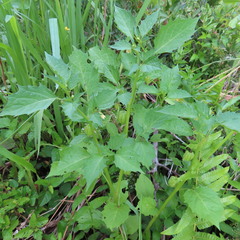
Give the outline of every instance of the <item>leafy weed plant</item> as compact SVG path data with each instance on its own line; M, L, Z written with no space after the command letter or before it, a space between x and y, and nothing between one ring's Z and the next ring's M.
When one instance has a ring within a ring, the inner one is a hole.
M24 78L18 79L18 92L8 95L6 105L0 114L7 122L8 116L30 115L23 124L33 118L33 129L35 148L27 155L15 153L1 145L0 154L12 163L26 181L32 190L33 197L25 199L21 193L13 191L12 197L19 193L21 204L12 203L11 209L6 208L7 203L4 197L1 201L3 208L2 215L35 199L37 195L41 196L41 207L50 203L51 199L58 198L55 188L63 184L63 188L59 188L62 195L72 199L71 211L65 212L63 220L58 219L57 239L65 239L70 226L77 239L86 239L88 233L92 231L91 239L158 239L164 235L173 236L174 240L191 239L224 239L224 232L236 236L231 225L239 221L238 213L239 201L231 191L227 191L228 186L238 187L236 175L230 175L230 168L237 172L238 166L228 153L222 152L222 148L231 142L239 155L240 114L227 110L235 103L212 107L211 102L198 91L189 92L182 78L178 65L168 66L161 61L160 55L166 53L170 54L191 39L198 27L199 18L185 18L170 20L157 31L156 36L150 35L152 28L156 29L160 11L155 11L141 20L150 1L145 2L136 16L125 10L116 6L114 10L114 22L124 37L108 47L108 40L104 41L101 47L97 45L86 50L83 45L81 51L76 43L72 51L66 52L64 57L60 57L61 34L55 17L49 20L51 45L45 53L48 72L41 83L21 82ZM35 213L31 213L28 226L13 232L18 224L17 218L11 227L8 218L4 216L2 224L4 239L33 237L37 239L43 238L40 229L47 231L46 218L38 219L37 215L42 211L38 209ZM181 147L172 157L175 165L179 167L179 172L166 181L165 176L157 171L160 167L170 168L160 163L159 154L168 155L167 151L160 144L165 143L171 150L174 144L173 138L181 142ZM36 159L45 155L51 159L50 171L46 179L42 179L36 169ZM50 144L44 153L39 149L44 146L43 131L54 135L51 127L52 111L58 122L57 133L52 137L55 144ZM72 43L78 42L74 30L71 36ZM239 69L239 61L233 68ZM208 92L214 93L214 89L210 87ZM41 188L47 191L40 195ZM69 11L76 5L70 5ZM7 201L11 201L11 197L7 197ZM95 6L100 2L94 1ZM22 209L16 210L20 214ZM110 16L109 27L112 21ZM76 26L73 20L72 27Z

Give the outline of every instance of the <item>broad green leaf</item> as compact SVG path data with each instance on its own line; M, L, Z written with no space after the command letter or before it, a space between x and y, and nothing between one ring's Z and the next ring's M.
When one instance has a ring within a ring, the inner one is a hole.
M174 68L169 68L165 66L164 66L160 73L157 75L161 77L160 86L161 93L162 92L166 94L173 91L177 89L181 83L181 76L179 75L179 71L178 66L172 67Z
M115 22L117 25L118 29L128 37L130 37L133 41L135 26L135 20L131 13L130 12L123 9L119 8L115 6L115 12L114 16L115 18Z
M97 46L94 47L89 49L89 57L91 61L93 61L96 67L101 70L103 69L105 65L109 65L115 67L119 66L118 65L118 61L117 58L118 56L114 51L108 48L103 48L101 49Z
M137 160L138 156L136 152L132 151L131 147L129 146L127 147L121 148L120 151L119 149L115 155L115 165L119 168L125 171L142 172L141 167L140 169L140 164Z
M71 73L68 66L61 58L57 58L53 56L52 56L45 52L45 54L46 60L48 64L54 72L54 73L60 77L63 84L67 85L68 80L70 77Z
M198 116L198 114L196 110L195 109L194 104L192 104L185 102L186 103L182 102L184 103L177 103L173 105L164 106L164 107L159 110L159 112L170 115L177 116L185 118L197 118Z
M193 213L194 213L199 217L204 219L205 220L210 222L214 225L219 228L219 224L223 216L224 212L223 203L222 205L221 201L216 192L211 189L207 187L198 187L196 188L187 190L184 195L184 199L185 203L189 206Z
M57 97L48 89L44 86L42 85L38 87L34 86L19 86L19 90L18 92L13 94L8 97L8 101L5 107L1 113L0 112L0 116L10 115L17 116L24 114L30 114L38 111L41 110L47 109L51 104Z
M139 227L139 216L133 215L135 216L130 215L126 221L124 223L124 227L126 227L126 230L127 234L131 235L135 233L135 231L136 233Z
M147 73L147 77L150 77L150 79L155 79L159 77L159 73L160 75L163 67L163 69L168 68L160 62L157 56L155 56L151 58L145 61L144 60L144 64L141 64L140 68L142 72Z
M121 61L123 65L124 68L129 71L131 70L133 66L137 64L137 60L136 56L133 55L133 54L121 52L120 54L121 56Z
M72 54L70 55L69 59L69 63L71 68L75 73L75 77L78 76L78 80L82 85L85 90L89 96L90 96L98 90L99 78L98 71L94 68L93 63L88 63L88 55L80 50L74 50Z
M160 30L157 35L157 36L154 41L155 49L155 54L160 54L166 52L171 52L181 46L185 41L189 40L194 33L198 18L194 18L196 19L177 19L173 21L169 21L167 25L161 26Z
M84 166L85 161L90 157L89 153L78 145L73 145L63 148L60 152L60 161L56 161L52 163L51 169L49 174L48 177L53 176L57 176L65 174L70 172L77 171L78 173L82 173L82 170Z
M115 134L111 134L110 139L108 143L109 148L113 150L119 150L122 146L126 138L125 134L124 133L118 134L119 133Z
M167 131L173 132L173 133L185 136L189 136L193 134L192 130L189 124L183 120L178 118L179 117L164 114L157 112L160 110L156 109L146 109L142 106L140 105L136 105L135 107L133 121L134 127L138 135L142 136L147 139L147 138L151 132L152 133L155 129L161 129Z
M131 44L127 41L123 40L122 40L115 42L113 46L112 44L110 47L117 50L123 50L121 51L127 50L131 50L132 48Z
M105 206L103 211L102 214L104 218L103 219L104 223L105 221L106 226L112 230L118 227L126 221L129 215L130 210L128 206L125 204L123 204L119 206L116 204L112 202L108 202Z
M88 230L91 228L95 229L95 228L99 229L102 225L102 216L100 211L94 209L94 210L87 206L82 206L74 215L73 220L79 223L77 227L78 230Z
M193 119L191 119L193 126L196 130L196 131L201 132L204 134L205 134L212 129L215 123L215 118L211 117L209 113L210 113L210 110L208 106L205 102L196 102L195 104L195 108L198 113L198 118L197 120Z
M173 89L175 90L170 90L168 93L167 97L169 98L176 99L189 98L193 96L191 95L186 91L181 89Z
M153 216L157 214L156 201L151 197L143 197L139 200L138 205L139 210L140 208L140 213L146 216Z
M89 158L85 159L83 169L83 176L85 177L87 184L87 190L95 180L99 177L103 170L106 166L106 158L103 158L105 157L98 155L94 155L96 156L92 156Z
M118 67L119 67L118 57L114 51L108 48L105 48L99 49L99 47L95 46L89 50L90 60L93 61L93 62L95 66L98 70L98 72L104 74L106 78L107 78L111 81L116 84L118 82L119 78Z
M178 234L184 230L187 227L193 223L195 217L191 210L188 208L183 215L179 221L175 224L164 231L163 230L162 234L167 235L174 235Z
M119 102L120 102L126 106L128 106L126 105L130 102L131 98L131 93L129 92L124 92L126 93L119 94L117 98L118 98Z
M151 85L146 85L145 83L141 83L138 88L137 94L138 93L145 93L154 94L158 94L159 92L159 91L155 86Z
M157 129L161 129L167 131L183 136L189 136L193 135L193 132L189 124L185 121L174 116L167 115L159 113L158 118L155 123L154 122L153 128Z
M221 113L216 116L216 121L220 124L230 129L235 130L239 132L240 132L240 113L230 112L223 112L225 113Z
M26 160L26 159L15 154L9 151L2 146L0 144L0 155L1 155L20 166L29 171L36 172L36 171L32 164Z
M136 190L138 198L141 199L143 197L152 197L153 199L154 193L154 188L153 184L150 179L143 174L141 174L138 179L135 185L136 186Z
M77 102L76 101L72 102L64 101L62 105L63 110L66 116L70 119L75 122L81 122L83 120L83 116L79 113L77 109L80 107L80 104Z
M136 142L134 146L133 151L135 151L138 155L138 156L137 160L144 166L148 169L152 165L154 157L155 157L155 152L154 148L152 144L148 142Z
M144 37L152 28L156 22L158 18L158 14L159 12L157 11L153 13L152 14L147 16L142 22L141 20L141 23L139 27L139 30L142 37Z
M115 101L117 97L117 95L116 97L117 89L112 86L102 83L99 85L98 93L93 96L92 99L94 103L94 104L98 109L102 110L110 108L113 106Z

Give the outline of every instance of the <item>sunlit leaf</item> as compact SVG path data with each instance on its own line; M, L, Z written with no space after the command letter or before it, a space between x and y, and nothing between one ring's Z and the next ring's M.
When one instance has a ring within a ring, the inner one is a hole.
M181 46L185 41L189 40L194 33L198 18L194 18L196 19L177 19L173 21L169 21L167 25L161 26L160 30L157 35L157 36L154 41L155 47L155 54L160 54L166 52L171 52Z
M13 94L8 97L8 101L5 107L1 113L0 112L0 116L10 115L17 116L24 114L30 114L38 111L41 110L47 109L51 104L57 97L47 88L42 85L38 87L36 86L19 86L19 90L18 92Z
M110 202L106 204L102 213L103 217L104 217L103 219L107 227L111 229L119 227L119 226L125 222L129 215L129 211L130 211L129 207L125 204L121 204L119 207L116 203Z
M210 222L219 228L219 224L223 216L224 212L223 203L222 205L221 201L216 192L211 189L207 187L198 187L196 188L187 190L184 195L184 200L185 202L197 216L206 220Z
M115 6L115 11L114 18L115 16L115 21L119 30L127 36L133 39L134 32L135 26L135 20L131 13L125 10Z
M105 157L98 155L94 155L96 156L92 156L84 161L83 171L83 175L85 178L87 182L87 188L89 188L94 181L99 177L103 170L106 166L106 158L103 158Z

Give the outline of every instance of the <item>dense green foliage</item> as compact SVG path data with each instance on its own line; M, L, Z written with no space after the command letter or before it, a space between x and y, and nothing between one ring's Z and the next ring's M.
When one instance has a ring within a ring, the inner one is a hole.
M18 239L123 239L142 240L172 239L177 240L206 239L235 239L240 236L239 200L236 195L240 192L239 175L240 139L239 86L240 51L239 32L239 5L217 1L158 1L154 0L136 1L80 1L69 0L61 1L38 1L2 0L0 5L1 39L0 45L1 89L0 97L2 109L0 113L0 168L1 172L0 201L0 238L5 240Z

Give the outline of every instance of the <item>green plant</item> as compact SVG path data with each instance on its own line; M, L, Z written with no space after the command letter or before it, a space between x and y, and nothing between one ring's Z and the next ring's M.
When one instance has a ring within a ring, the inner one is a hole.
M43 205L49 203L54 192L53 187L57 187L63 182L76 181L76 185L65 185L64 193L69 197L75 196L71 214L64 212L64 220L58 224L58 238L65 238L70 224L75 234L79 233L79 239L89 237L91 229L98 230L90 237L97 240L101 235L110 239L156 239L163 235L172 235L176 239L223 239L223 233L232 227L231 221L238 221L237 210L240 201L227 190L227 183L234 187L238 184L234 176L229 177L230 168L238 169L236 162L230 160L230 156L221 152L224 145L234 139L234 147L238 149L239 134L235 135L236 131L240 131L239 124L240 114L226 110L232 105L211 107L212 103L207 96L203 98L198 91L189 92L185 87L178 66L168 67L158 55L165 53L171 53L189 40L194 33L199 18L193 18L170 20L167 25L161 25L156 37L152 37L149 33L159 18L159 12L155 11L140 22L147 5L143 5L136 17L126 10L116 7L114 16L117 27L126 36L109 47L105 43L103 47L95 46L85 51L75 48L70 55L61 58L58 37L51 41L53 54L45 53L46 61L53 74L45 77L45 82L32 86L19 86L18 91L8 96L8 101L0 115L7 116L34 115L35 143L37 153L42 154L41 135L47 128L44 122L51 118L50 111L58 112L62 122L62 136L56 139L56 145L51 143L48 156L52 158L51 169L46 179L39 179L34 183L42 187L47 187L48 191L42 197ZM158 152L168 155L157 143L168 142L168 148L180 168L178 177L171 177L165 185L163 175L155 176L159 167ZM24 167L31 182L36 171L30 161L33 156L21 157L1 147L0 154L15 164L20 169ZM39 229L46 225L46 217L39 224L36 220L37 215L33 214L28 228L18 233L16 237L28 237L32 235L36 238L41 238ZM173 137L181 141L181 151L173 154ZM150 170L162 189L157 189L148 176ZM131 200L131 194L135 194L136 200ZM134 191L130 191L130 185L134 185ZM76 35L71 37L76 43ZM53 103L58 105L51 109Z

